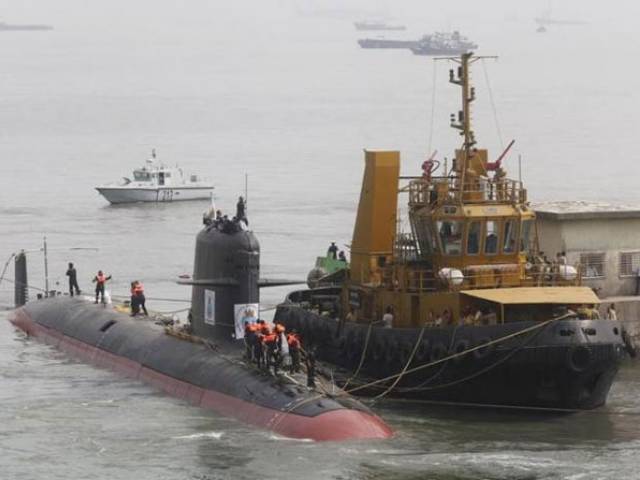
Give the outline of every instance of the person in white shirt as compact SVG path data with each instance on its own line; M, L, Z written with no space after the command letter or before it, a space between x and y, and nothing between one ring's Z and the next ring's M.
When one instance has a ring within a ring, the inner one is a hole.
M387 306L386 311L382 318L382 323L384 328L392 328L393 324L394 317L393 314L393 309L391 306Z

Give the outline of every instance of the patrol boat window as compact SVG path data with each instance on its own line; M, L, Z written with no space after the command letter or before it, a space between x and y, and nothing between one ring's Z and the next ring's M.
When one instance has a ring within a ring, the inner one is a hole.
M499 228L497 220L487 220L486 225L485 248L484 250L486 255L493 255L497 253L499 240Z
M516 225L514 220L506 220L504 228L504 234L503 253L514 253L516 246Z
M150 176L149 172L138 170L137 170L133 172L135 181L148 181L150 180Z
M467 254L474 255L479 253L480 249L481 221L474 221L469 224L468 234L467 239Z
M441 241L443 254L448 255L460 255L462 248L462 229L463 223L460 221L450 221L437 221L437 227Z

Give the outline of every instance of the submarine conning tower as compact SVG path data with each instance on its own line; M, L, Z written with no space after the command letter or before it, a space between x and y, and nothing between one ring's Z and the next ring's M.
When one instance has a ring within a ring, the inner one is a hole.
M183 282L192 285L191 323L194 334L203 338L232 340L235 330L235 311L237 307L259 303L259 281L260 247L257 238L247 227L244 220L217 219L212 221L197 234L193 276L191 282Z

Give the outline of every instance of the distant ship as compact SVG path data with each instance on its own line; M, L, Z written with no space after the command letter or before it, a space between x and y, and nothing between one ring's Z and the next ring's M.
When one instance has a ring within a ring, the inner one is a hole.
M419 46L420 42L419 40L397 40L381 38L366 38L364 39L359 39L358 42L361 48L370 49L410 49Z
M416 46L410 47L411 51L417 55L459 55L470 52L478 48L478 45L472 42L466 37L462 36L457 30L451 33L437 32L432 35L427 35L422 38Z
M44 31L53 30L52 26L41 24L26 24L22 25L18 24L8 24L0 21L0 31Z
M362 21L360 22L354 22L355 28L360 31L399 31L406 30L406 26L402 25L391 25L383 22L373 21Z
M457 30L451 33L438 32L429 35L425 35L421 38L417 40L408 40L377 38L367 38L358 40L359 47L367 49L410 49L415 55L459 55L476 49L477 45L461 35Z

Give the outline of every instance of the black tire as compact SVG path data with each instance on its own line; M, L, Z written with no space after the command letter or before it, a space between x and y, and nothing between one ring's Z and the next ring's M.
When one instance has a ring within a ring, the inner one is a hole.
M575 346L569 349L567 353L567 364L570 369L576 372L582 372L586 370L590 365L592 361L592 354L591 350L587 347L583 345L578 345L580 346Z
M478 349L473 351L473 355L475 359L480 360L484 359L493 353L495 345L492 344ZM491 337L485 337L480 339L477 346L484 345L492 341Z
M434 362L439 360L447 356L447 349L444 344L440 343L436 343L431 350L429 357L430 362Z
M466 339L460 339L455 343L453 347L449 353L451 355L462 353L470 348L470 341ZM466 354L461 356L456 357L452 360L456 363L461 363L468 359L470 355Z

